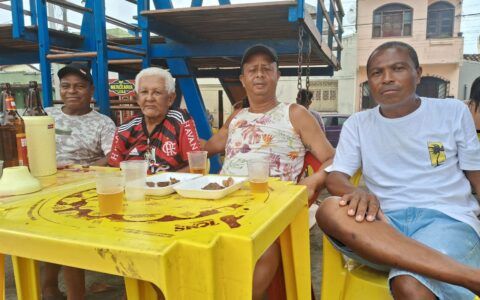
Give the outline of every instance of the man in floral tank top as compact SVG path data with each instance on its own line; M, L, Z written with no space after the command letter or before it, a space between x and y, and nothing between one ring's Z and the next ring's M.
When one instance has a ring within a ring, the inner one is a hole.
M270 174L285 180L296 181L303 167L303 162L306 151L311 152L322 164L322 170L304 179L299 183L307 186L310 198L317 191L324 187L326 175L323 168L329 165L334 154L334 149L327 140L319 125L312 115L302 105L281 103L276 100L276 88L280 75L278 67L278 57L274 50L264 45L259 44L251 47L246 50L242 59L240 80L246 91L250 107L238 110L233 113L222 128L204 146L210 155L225 152L225 158L222 173L234 175L247 175L247 161L255 158L268 156L270 160ZM280 262L280 251L279 244L275 243L269 247L258 261L255 268L253 284L253 299L262 299L275 274ZM315 199L308 199L310 203Z

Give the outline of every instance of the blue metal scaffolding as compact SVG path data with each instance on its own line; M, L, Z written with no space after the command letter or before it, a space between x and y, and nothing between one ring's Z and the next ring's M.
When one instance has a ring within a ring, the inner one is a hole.
M23 49L12 50L7 47L0 51L0 64L40 63L44 106L53 105L52 93L51 62L63 63L77 60L90 61L95 84L95 99L101 113L110 115L110 106L108 94L108 71L116 64L138 63L141 68L149 67L155 59L161 65L168 68L177 81L185 100L189 111L195 121L200 138L208 140L212 135L203 101L197 81L197 77L215 77L221 79L228 77L239 77L239 60L245 49L252 44L261 42L275 48L279 54L282 74L289 76L298 76L298 54L307 54L306 50L298 45L309 42L312 46L309 75L332 75L340 66L343 9L340 0L330 0L328 11L323 0L317 1L316 20L311 19L311 12L302 0L277 2L253 5L249 4L230 4L230 0L219 0L219 6L202 7L203 0L192 0L190 8L175 9L170 0L153 0L154 8L150 7L150 0L125 0L136 5L136 26L105 15L105 0L86 0L83 6L63 0L29 0L30 11L25 13L22 0L11 0L12 22L11 31L12 39L30 46ZM78 12L83 15L80 35L56 32L48 27L47 2ZM140 42L129 45L114 44L107 39L106 22L129 29L142 38ZM128 78L135 73L119 68L119 78ZM211 172L219 171L220 165L218 157L211 163ZM159 42L152 43L152 32L164 38ZM28 13L31 26L25 26L25 17ZM306 33L298 38L299 28Z

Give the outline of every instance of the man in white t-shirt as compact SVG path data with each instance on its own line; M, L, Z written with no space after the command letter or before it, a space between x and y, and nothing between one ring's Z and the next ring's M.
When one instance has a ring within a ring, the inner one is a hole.
M467 108L460 100L419 98L415 92L422 73L415 50L407 44L399 42L387 42L373 51L367 62L367 76L373 99L379 104L375 108L355 114L344 124L331 172L327 179L327 187L332 195L339 196L326 199L317 212L317 222L336 247L345 254L375 268L390 270L389 283L394 299L471 299L480 293L480 223L476 216L480 213L479 205L471 193L470 183L476 191L480 193L480 148L472 118ZM355 187L348 180L361 167L367 189Z

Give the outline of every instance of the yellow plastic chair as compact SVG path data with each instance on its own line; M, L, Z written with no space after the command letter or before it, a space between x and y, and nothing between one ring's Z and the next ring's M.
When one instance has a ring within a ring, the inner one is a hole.
M387 281L389 277L387 273L378 271L363 265L357 265L353 260L345 261L341 253L337 251L325 235L323 236L323 257L322 300L331 300L335 299L346 300L360 300L364 299L387 300L393 299L390 294ZM359 171L351 178L351 182L357 187L361 178L361 171Z
M382 300L391 300L393 299L389 291L388 280L388 273L379 271L360 264L351 259L345 261L342 254L333 246L328 238L324 234L323 239L323 251L322 300L365 300L369 299ZM361 170L358 170L351 179L352 184L358 187L362 175ZM478 296L473 300L480 300Z
M5 298L5 272L4 259L4 255L2 254L0 254L0 300L4 300Z

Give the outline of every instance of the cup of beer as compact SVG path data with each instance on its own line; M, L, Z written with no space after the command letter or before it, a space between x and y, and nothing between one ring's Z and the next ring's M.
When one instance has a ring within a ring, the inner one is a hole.
M96 189L98 196L99 210L101 214L109 215L114 214L121 214L123 211L124 183L124 180L121 172L116 171L114 172L104 172L96 174Z
M268 191L268 180L270 169L270 164L269 159L255 159L247 161L248 170L248 174L251 191L255 193L264 193Z
M205 175L206 174L207 162L207 151L189 151L188 153L187 151L188 160L190 171L190 173Z
M143 160L129 160L120 162L120 167L125 180L125 197L127 201L133 201L144 200L145 194L145 184L147 172L148 165L147 161Z

